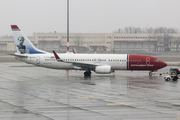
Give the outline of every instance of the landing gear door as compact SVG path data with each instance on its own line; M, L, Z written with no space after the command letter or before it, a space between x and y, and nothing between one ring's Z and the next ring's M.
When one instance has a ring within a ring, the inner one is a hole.
M148 56L146 59L146 65L150 65L150 58Z
M36 63L39 64L40 64L40 56L37 56L36 59Z

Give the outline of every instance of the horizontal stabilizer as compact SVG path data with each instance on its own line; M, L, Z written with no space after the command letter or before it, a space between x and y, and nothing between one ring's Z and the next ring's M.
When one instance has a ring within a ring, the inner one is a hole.
M28 56L27 55L19 54L15 53L15 54L10 53L6 53L6 54L19 57L27 58Z

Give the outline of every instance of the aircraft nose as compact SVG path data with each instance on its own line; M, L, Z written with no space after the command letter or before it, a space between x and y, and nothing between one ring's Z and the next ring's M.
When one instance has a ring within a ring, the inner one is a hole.
M160 67L163 68L167 66L167 63L166 63L162 61L161 62Z

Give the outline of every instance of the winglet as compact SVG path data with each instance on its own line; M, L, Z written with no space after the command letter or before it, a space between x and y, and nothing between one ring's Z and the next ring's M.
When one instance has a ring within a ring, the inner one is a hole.
M52 50L56 59L56 60L60 60L59 56L57 54L54 50Z
M59 61L64 62L64 61L60 59L56 52L53 50L52 50L57 61Z
M73 49L73 53L76 54L78 53L74 50L76 49Z

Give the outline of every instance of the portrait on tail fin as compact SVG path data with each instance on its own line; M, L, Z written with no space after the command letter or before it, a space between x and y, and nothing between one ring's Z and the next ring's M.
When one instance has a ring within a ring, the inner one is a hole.
M25 40L26 39L22 36L21 35L18 39L19 45L17 45L17 48L21 54L28 53L28 52L25 45L23 45L23 44Z

